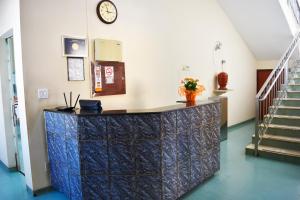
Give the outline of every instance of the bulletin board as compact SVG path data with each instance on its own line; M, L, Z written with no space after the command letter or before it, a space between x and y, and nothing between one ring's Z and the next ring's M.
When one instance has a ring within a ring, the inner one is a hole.
M92 87L92 95L93 97L100 96L113 95L126 94L125 75L125 65L123 62L101 61L91 62Z

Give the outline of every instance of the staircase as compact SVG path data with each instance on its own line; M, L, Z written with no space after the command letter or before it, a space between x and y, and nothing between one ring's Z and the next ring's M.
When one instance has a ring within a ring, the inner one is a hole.
M281 60L278 66L273 70L265 84L257 96L256 111L256 133L252 137L252 143L246 147L246 154L254 155L284 161L300 164L300 64L298 60L299 58L299 34L298 34Z

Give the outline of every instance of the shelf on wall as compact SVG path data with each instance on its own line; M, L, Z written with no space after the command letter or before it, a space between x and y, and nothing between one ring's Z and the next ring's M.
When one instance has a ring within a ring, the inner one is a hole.
M214 93L217 93L215 94L220 95L226 93L230 91L234 91L232 89L220 90L216 89L215 91L214 89Z

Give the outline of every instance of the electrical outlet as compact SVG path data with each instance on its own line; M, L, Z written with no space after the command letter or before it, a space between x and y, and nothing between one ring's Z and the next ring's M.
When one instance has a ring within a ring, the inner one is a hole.
M50 164L47 160L45 163L45 166L44 167L46 172L50 171Z
M48 99L48 89L46 88L41 88L39 89L38 90L38 98L41 99Z

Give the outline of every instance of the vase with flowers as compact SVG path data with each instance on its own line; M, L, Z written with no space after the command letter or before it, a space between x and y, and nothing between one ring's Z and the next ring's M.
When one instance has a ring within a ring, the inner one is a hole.
M181 96L185 96L188 103L192 103L196 101L196 96L201 94L205 89L203 85L199 84L199 80L198 79L190 78L184 78L181 82L182 85L179 88L179 93Z

